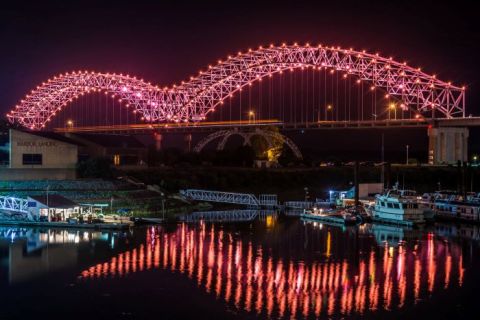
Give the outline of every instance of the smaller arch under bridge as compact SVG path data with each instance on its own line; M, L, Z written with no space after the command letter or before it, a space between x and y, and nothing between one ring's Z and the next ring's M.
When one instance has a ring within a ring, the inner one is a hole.
M215 150L223 150L228 140L233 136L237 135L243 138L243 146L250 146L252 137L257 136L264 138L267 143L268 148L273 148L275 140L279 141L283 141L284 144L288 146L298 160L303 158L303 157L297 145L289 138L282 134L278 132L273 131L265 130L258 128L252 131L243 131L236 128L230 130L223 130L217 131L207 136L198 142L194 148L193 151L197 153L200 153L206 145L215 140L220 139Z
M7 196L0 196L0 210L3 210L13 212L23 213L27 214L29 213L28 208L28 200L26 199L18 198Z

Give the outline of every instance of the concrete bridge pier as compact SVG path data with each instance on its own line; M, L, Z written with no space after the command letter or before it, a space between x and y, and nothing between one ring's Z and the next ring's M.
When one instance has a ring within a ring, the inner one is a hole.
M155 145L155 149L156 151L160 151L162 148L162 143L163 137L161 133L155 132L154 135Z
M468 142L469 130L465 127L429 127L428 132L429 142L428 157L428 161L430 165L443 164L455 164L457 161L468 162Z

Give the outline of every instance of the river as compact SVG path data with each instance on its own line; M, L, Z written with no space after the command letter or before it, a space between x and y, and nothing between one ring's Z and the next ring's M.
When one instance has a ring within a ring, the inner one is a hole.
M407 230L394 227L367 224L357 227L335 227L272 214L258 214L253 220L234 223L212 223L203 221L165 226L138 227L126 232L83 231L0 227L0 319L25 319L30 318L53 319L181 319L185 318L256 319L364 318L369 319L400 318L468 318L475 312L480 284L479 251L480 232L477 226L446 224L436 224L421 230Z

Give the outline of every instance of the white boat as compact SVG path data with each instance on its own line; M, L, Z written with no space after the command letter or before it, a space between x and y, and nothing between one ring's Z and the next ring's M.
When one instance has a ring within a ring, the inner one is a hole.
M391 190L387 190L387 192L381 195L376 195L375 204L372 211L372 219L375 221L406 225L410 225L421 224L425 222L424 215L424 209L419 206L418 199L414 190L402 190L395 189Z

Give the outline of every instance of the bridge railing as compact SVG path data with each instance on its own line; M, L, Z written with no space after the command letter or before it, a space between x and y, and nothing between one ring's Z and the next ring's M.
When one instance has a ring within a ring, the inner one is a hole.
M212 202L227 203L244 205L257 207L260 206L259 200L252 194L240 193L228 192L216 191L193 189L187 189L183 190L180 190L180 194L187 198L192 200Z
M313 207L315 203L311 201L288 201L284 203L285 208L296 209L309 209Z
M17 212L24 213L28 213L28 200L26 199L18 198L7 196L0 196L0 210L12 211Z

